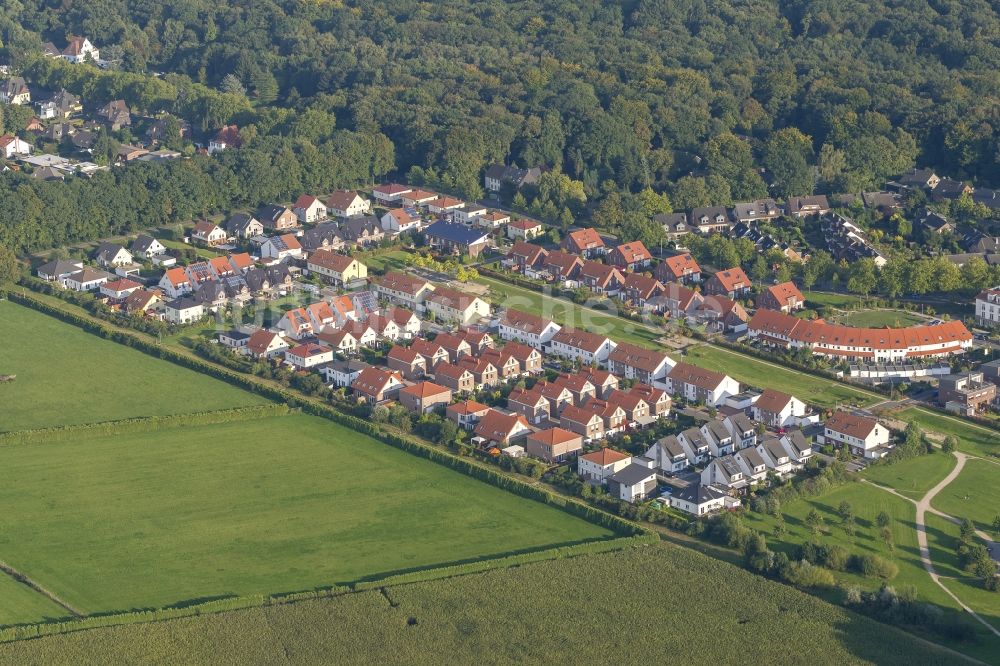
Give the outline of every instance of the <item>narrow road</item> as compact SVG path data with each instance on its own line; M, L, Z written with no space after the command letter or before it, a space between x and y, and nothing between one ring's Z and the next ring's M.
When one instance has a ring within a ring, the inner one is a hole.
M946 477L930 490L918 501L901 494L890 488L865 480L864 482L916 504L916 526L920 558L925 569L933 581L963 609L995 635L1000 638L1000 631L977 614L943 584L931 560L926 529L925 515L928 511L945 518L956 524L961 524L961 520L943 513L931 507L931 502L936 495L958 477L970 456L956 451L952 454L958 459L955 467ZM977 529L976 534L992 545L991 540L983 533Z

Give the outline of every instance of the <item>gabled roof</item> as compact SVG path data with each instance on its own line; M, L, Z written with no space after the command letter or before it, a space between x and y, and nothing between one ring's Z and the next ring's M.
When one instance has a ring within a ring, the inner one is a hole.
M790 281L768 287L767 291L779 304L784 304L790 301L799 302L804 301L804 297L794 284Z
M700 273L700 267L691 254L683 254L670 257L664 260L665 265L676 278L680 278L689 273Z
M435 303L443 307L463 311L467 310L475 301L480 300L474 295L467 294L447 287L439 287L432 292L426 297L428 302Z
M523 257L529 266L534 266L540 261L546 257L548 253L544 248L535 244L522 241L516 241L508 253L508 256Z
M596 353L609 338L605 336L578 329L567 327L563 327L556 334L552 340L570 347L583 350L592 353Z
M602 287L608 286L612 279L617 279L619 283L623 281L624 277L620 271L615 267L600 262L587 260L583 264L580 270L580 277L586 279L592 280Z
M486 411L490 409L488 406L473 400L466 400L448 406L448 411L456 414L463 415L474 414Z
M501 325L507 326L528 334L540 334L548 327L555 323L551 320L542 318L536 315L513 309L507 309L501 319Z
M434 373L437 378L444 377L457 381L467 374L472 375L471 371L467 367L452 364L446 361L443 361L434 367Z
M780 413L788 404L793 399L791 395L770 388L764 390L754 405L759 410L771 413Z
M260 355L266 352L268 348L276 339L281 340L278 334L262 329L257 329L250 337L247 344L247 350L256 355Z
M505 414L494 409L490 409L482 418L475 428L475 434L496 441L507 439L515 429L525 430L529 429L529 424L523 416L518 414Z
M428 227L424 232L427 237L431 238L435 238L454 243L467 246L486 242L490 235L481 230L469 227L463 224L459 224L443 221L437 221Z
M590 424L596 418L601 419L601 414L596 413L588 409L571 404L567 404L563 409L560 416L563 419L582 425Z
M647 372L653 372L659 368L665 363L669 364L671 360L667 354L629 343L622 342L610 353L609 360L615 362Z
M321 249L317 249L309 255L308 264L318 266L341 274L357 261L352 257L337 253L331 250Z
M625 263L629 264L638 262L649 261L652 259L652 255L641 241L631 241L633 242L624 243L614 248L613 253L621 257Z
M824 427L843 434L863 440L868 437L878 424L877 420L873 418L849 413L844 411L837 411L823 423Z
M628 291L636 291L641 298L648 299L663 289L663 285L657 279L638 273L630 272L625 275L624 288Z
M428 381L422 381L412 385L401 389L400 393L410 395L419 399L426 399L445 394L450 394L451 390L446 387L441 386Z
M668 377L673 381L677 381L693 385L706 390L714 391L727 377L724 373L707 370L690 364L685 362L679 362L668 372Z
M544 260L544 266L557 268L561 277L570 277L578 267L583 266L583 261L579 256L558 250L548 252L548 256Z
M591 249L596 249L605 247L604 241L595 229L591 228L585 228L569 232L566 236L565 245L575 251L579 252Z
M304 343L286 351L286 356L289 355L304 359L325 354L331 352L331 348L315 343Z
M307 209L318 203L322 205L322 202L317 197L306 194L301 194L293 205L293 209Z
M424 357L414 349L405 347L400 345L394 345L387 354L387 359L392 360L399 361L408 365L424 362Z
M528 440L536 443L542 446L552 448L564 444L577 441L581 439L580 435L559 427L555 427L533 433L528 436Z
M581 458L601 466L607 466L620 461L629 459L631 456L625 453L609 448L602 448L597 451L582 455Z
M190 280L184 268L182 267L176 267L167 270L164 275L171 284L175 287L185 284L190 284Z
M413 189L408 186L395 183L390 183L386 184L378 185L373 188L373 191L390 196L399 195L411 192Z
M395 291L402 292L411 296L415 296L422 289L429 287L433 288L432 284L426 280L409 274L393 271L389 271L375 282L383 288Z
M345 210L353 204L360 197L354 190L336 190L327 197L326 204L327 208L338 210Z
M724 291L729 292L739 289L749 288L752 285L742 268L737 266L732 268L715 273L714 278L722 287Z
M363 370L351 384L352 389L368 395L375 396L384 391L392 384L402 384L401 377L398 372L372 366Z

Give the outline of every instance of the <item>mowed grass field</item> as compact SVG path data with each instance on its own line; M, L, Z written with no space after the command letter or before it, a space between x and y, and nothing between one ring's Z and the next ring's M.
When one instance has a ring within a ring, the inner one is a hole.
M47 620L66 619L70 618L70 613L47 597L15 579L6 573L0 572L0 625L10 625L43 622Z
M956 663L956 656L895 629L849 612L798 591L689 550L665 545L523 565L518 568L387 588L326 599L136 625L106 628L0 645L0 662L51 664L216 663L457 664L472 663L575 664L605 661L611 652L619 663L657 663L667 654L692 664L733 664L745 661L749 645L758 663L929 665Z
M611 532L554 508L516 496L319 418L296 415L104 437L82 435L77 439L0 448L0 464L5 480L0 486L0 558L85 613L156 607L221 596L305 590L436 565L610 537Z
M899 327L906 327L925 323L925 319L915 314L900 310L859 310L850 312L838 318L838 322L845 325L864 328Z
M764 388L774 388L794 395L807 403L827 407L845 404L860 406L873 404L879 400L877 396L822 377L787 368L718 347L706 345L700 345L688 348L684 360L708 369L725 373L741 382Z
M8 301L0 303L0 337L5 341L0 357L0 374L15 374L16 381L0 384L0 432L34 428L70 425L145 416L156 416L264 404L265 400L228 384L147 355L141 352L101 338L51 317Z
M896 418L915 423L927 432L942 436L953 435L958 439L958 449L969 454L1000 461L1000 431L994 430L955 418L918 408L911 407L894 414Z
M865 469L863 473L864 477L876 483L892 488L908 497L918 500L948 475L958 462L953 455L938 451L931 455L918 456L901 462L890 464L875 464Z
M1000 513L1000 464L984 460L973 459L967 461L959 476L937 494L931 502L933 507L956 518L973 520L977 528L1000 539L1000 535L994 534L993 521Z

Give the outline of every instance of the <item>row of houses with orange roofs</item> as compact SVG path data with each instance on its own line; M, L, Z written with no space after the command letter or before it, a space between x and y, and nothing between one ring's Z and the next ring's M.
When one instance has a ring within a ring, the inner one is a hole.
M805 320L776 310L758 309L749 323L749 337L764 345L784 349L807 349L816 355L843 361L858 361L878 363L895 363L912 360L946 357L963 353L972 346L973 336L961 321L957 320L902 328L860 328L827 323L821 319Z

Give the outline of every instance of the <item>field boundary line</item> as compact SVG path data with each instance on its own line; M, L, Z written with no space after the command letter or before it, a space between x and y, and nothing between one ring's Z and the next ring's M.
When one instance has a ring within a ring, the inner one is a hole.
M77 618L84 618L87 614L75 608L55 594L44 587L23 573L3 561L0 561L0 571L9 576L16 581L27 586L36 592L44 596Z

